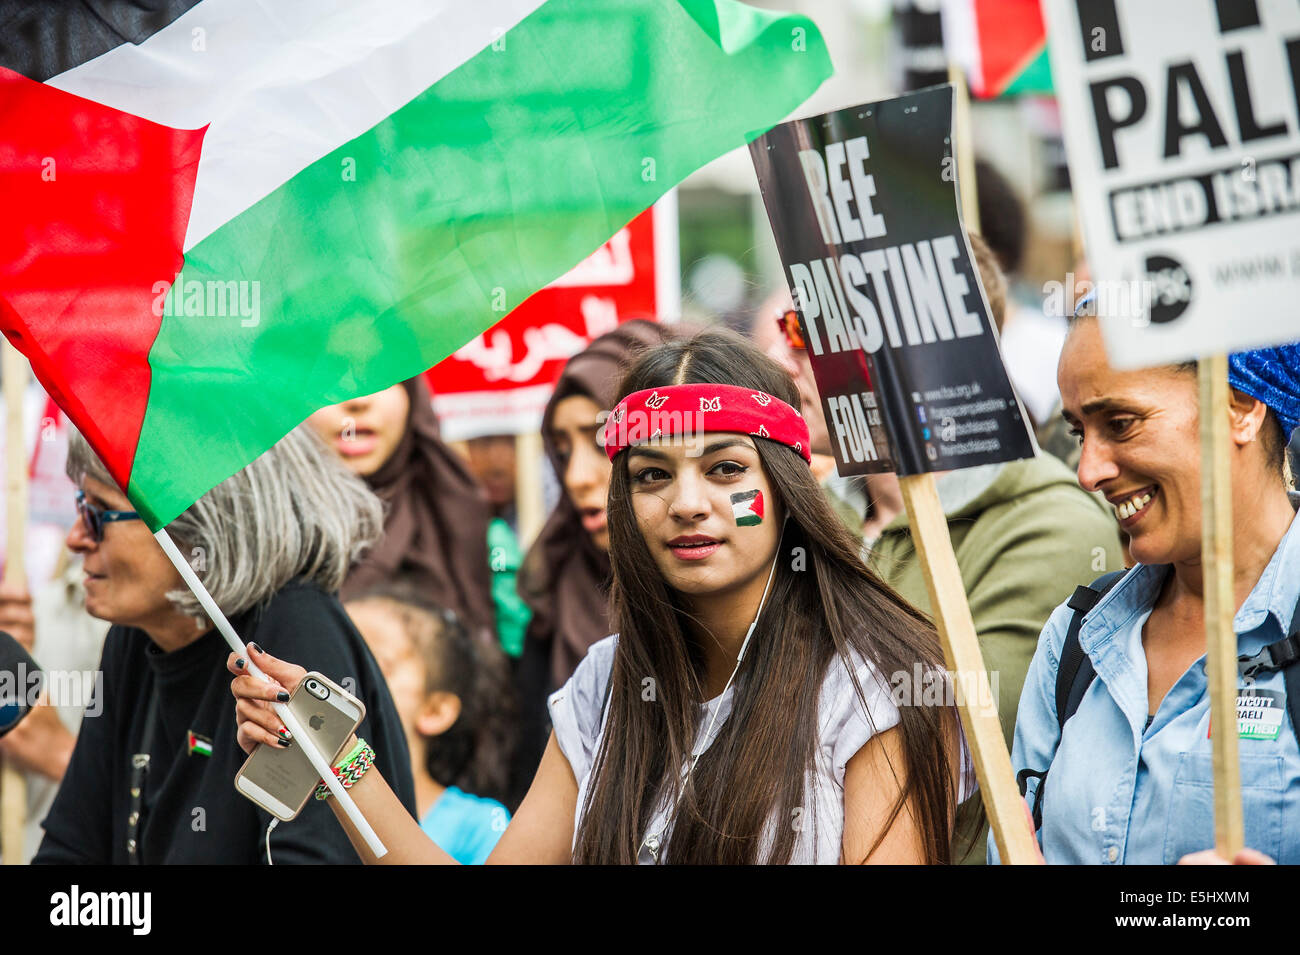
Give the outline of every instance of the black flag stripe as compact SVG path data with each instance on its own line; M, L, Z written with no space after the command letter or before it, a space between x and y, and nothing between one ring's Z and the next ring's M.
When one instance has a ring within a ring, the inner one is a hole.
M0 0L0 65L42 82L95 58L125 43L139 44L167 26L197 4L200 0L51 0Z

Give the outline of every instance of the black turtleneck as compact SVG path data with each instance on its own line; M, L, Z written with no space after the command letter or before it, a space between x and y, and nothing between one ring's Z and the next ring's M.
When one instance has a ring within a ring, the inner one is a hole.
M271 817L236 791L232 782L246 757L238 745L225 642L214 628L176 652L164 653L140 629L114 626L107 636L101 666L103 685L84 718L68 771L44 825L46 833L34 863L127 864L127 829L130 810L131 758L142 746L152 696L156 694L157 710L140 827L141 863L253 864L266 862L265 831ZM398 716L379 667L337 599L304 580L287 583L266 606L231 619L237 634L280 658L320 672L353 691L366 705L366 717L358 731L376 750L378 766L408 811L415 814L414 787L409 754ZM359 859L327 804L311 799L296 820L279 824L270 838L273 863L357 863ZM190 733L211 741L211 756L190 750Z

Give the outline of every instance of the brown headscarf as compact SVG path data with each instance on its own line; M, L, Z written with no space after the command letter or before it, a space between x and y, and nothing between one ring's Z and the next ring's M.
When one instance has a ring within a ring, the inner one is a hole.
M339 594L346 601L400 575L413 580L425 598L456 613L472 634L496 642L487 547L487 529L490 517L487 500L458 455L442 441L427 385L418 377L403 382L410 404L407 426L392 456L374 473L364 479L387 506L383 537L351 570Z
M524 560L517 588L533 612L525 640L549 644L551 690L566 682L591 645L608 635L607 600L610 572L609 558L592 541L566 491L562 487L560 500ZM615 390L626 366L642 350L677 335L676 328L642 320L630 320L596 339L566 364L544 413L542 432L544 448L562 484L564 468L557 455L551 428L556 407L561 400L576 395L586 396L602 409L611 409L617 397Z

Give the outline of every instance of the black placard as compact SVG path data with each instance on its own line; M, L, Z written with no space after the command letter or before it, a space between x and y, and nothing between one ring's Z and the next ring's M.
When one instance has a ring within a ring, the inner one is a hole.
M903 475L954 469L1035 456L1037 449L1003 365L994 327L960 219L951 137L952 87L945 84L903 96L779 125L749 145L763 196L801 322L839 470L842 475L896 471Z

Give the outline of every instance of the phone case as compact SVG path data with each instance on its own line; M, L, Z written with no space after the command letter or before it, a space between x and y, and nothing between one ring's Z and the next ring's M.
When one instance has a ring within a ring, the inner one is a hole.
M250 755L235 778L236 790L283 822L293 820L304 807L320 780L297 739L287 748L261 745ZM287 705L330 762L334 761L365 715L364 704L317 671L304 675Z

